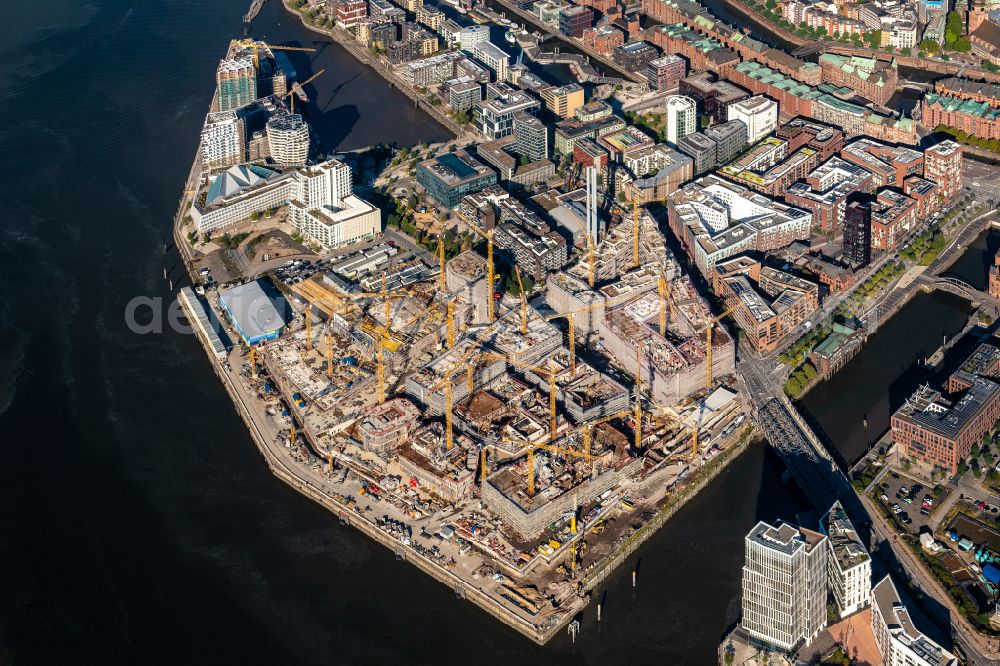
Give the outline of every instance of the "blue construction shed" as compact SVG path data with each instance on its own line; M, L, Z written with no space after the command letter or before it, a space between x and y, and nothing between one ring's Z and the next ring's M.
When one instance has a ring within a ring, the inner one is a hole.
M220 302L240 336L246 344L253 345L278 338L285 324L281 314L286 308L280 293L268 294L258 280L219 291Z

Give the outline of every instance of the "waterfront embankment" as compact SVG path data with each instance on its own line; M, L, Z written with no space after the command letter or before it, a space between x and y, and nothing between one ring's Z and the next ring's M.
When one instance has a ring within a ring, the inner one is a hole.
M390 66L383 58L375 56L348 31L336 26L329 29L323 28L310 24L302 13L292 8L290 0L282 0L283 7L290 13L298 17L304 27L308 30L325 36L340 46L357 60L366 65L379 74L392 86L408 97L416 107L425 112L450 131L457 139L467 138L469 130L454 120L437 105L431 103L428 98L397 76Z
M980 79L992 82L1000 82L1000 74L989 72L977 67L971 67L965 63L958 62L954 63L893 52L892 53L828 41L815 46L819 51L848 56L854 56L885 59L895 59L899 67L928 71L944 75L961 75L968 78ZM772 22L754 10L741 0L721 0L729 9L737 13L748 23L776 36L790 45L797 47L814 44L816 40L800 36ZM713 33L692 21L691 27L700 32Z

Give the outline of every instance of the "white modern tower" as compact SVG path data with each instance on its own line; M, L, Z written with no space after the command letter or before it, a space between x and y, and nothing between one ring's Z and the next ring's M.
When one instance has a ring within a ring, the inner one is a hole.
M295 165L302 166L307 162L310 144L310 131L308 125L299 114L292 114L270 120L266 125L266 129L271 156L276 164L283 165Z
M586 218L587 231L592 243L596 246L600 239L600 224L597 210L598 208L598 184L597 179L598 175L596 167L591 166L586 169Z
M785 652L792 651L800 644L814 639L825 625L828 548L825 535L781 522L777 527L760 521L745 538L745 560L742 583L742 611L741 626L751 640Z
M863 609L870 604L871 594L871 559L841 503L837 500L821 523L820 528L826 534L829 551L829 587L838 607L841 617L845 617Z
M697 105L694 99L681 95L670 95L665 98L666 114L666 142L671 146L676 148L677 142L682 138L696 131L697 119Z

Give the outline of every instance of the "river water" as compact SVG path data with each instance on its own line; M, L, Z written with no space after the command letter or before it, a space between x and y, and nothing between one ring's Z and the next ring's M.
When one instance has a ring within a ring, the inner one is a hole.
M162 275L162 250L213 88L215 64L240 25L243 2L112 0L84 3L57 0L8 6L0 33L0 151L6 168L0 184L0 589L0 663L33 664L299 664L414 662L468 663L470 656L485 663L632 663L646 656L677 664L709 664L721 634L736 620L742 537L756 519L790 518L805 505L797 491L781 481L781 465L767 448L757 444L640 551L639 589L630 588L630 567L622 568L608 583L605 620L598 629L589 608L576 647L563 636L544 648L535 646L349 528L269 475L195 338L170 331L141 336L128 331L123 313L134 296L173 301ZM444 131L334 45L319 43L316 58L291 58L304 69L326 67L309 110L329 148L349 148L381 141L411 144L445 137ZM253 30L272 41L310 43L315 39L270 4Z
M991 227L980 234L964 253L949 268L944 274L960 278L979 290L987 290L989 269L993 265L995 256L1000 247L1000 230Z
M831 378L812 389L801 402L801 407L833 452L848 464L854 464L888 428L890 416L920 384L933 379L933 374L922 362L941 346L944 336L950 337L962 329L967 320L969 302L946 293L936 292L931 294L918 294L894 316L882 324L854 359Z
M800 406L843 463L854 464L888 429L890 416L921 383L938 384L970 352L974 342L965 339L951 349L937 373L922 363L941 346L944 336L950 337L964 327L969 310L969 302L951 294L936 292L932 294L918 294L892 318L882 326L855 358L831 379L820 384L806 395ZM994 255L1000 248L1000 231L991 228L982 232L944 274L958 277L978 289L985 290Z

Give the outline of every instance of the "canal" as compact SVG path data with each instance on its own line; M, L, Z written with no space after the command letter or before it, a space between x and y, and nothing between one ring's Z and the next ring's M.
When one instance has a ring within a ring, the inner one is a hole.
M987 290L989 269L993 264L995 255L1000 248L1000 230L990 227L983 231L969 247L948 269L944 274L956 277L963 280L979 290Z
M920 384L935 381L934 373L923 362L940 347L945 337L950 337L962 329L968 318L970 303L956 296L939 291L928 294L919 293L895 315L885 322L867 342L858 355L837 373L811 390L800 403L800 408L841 464L852 465L888 430L891 415Z

